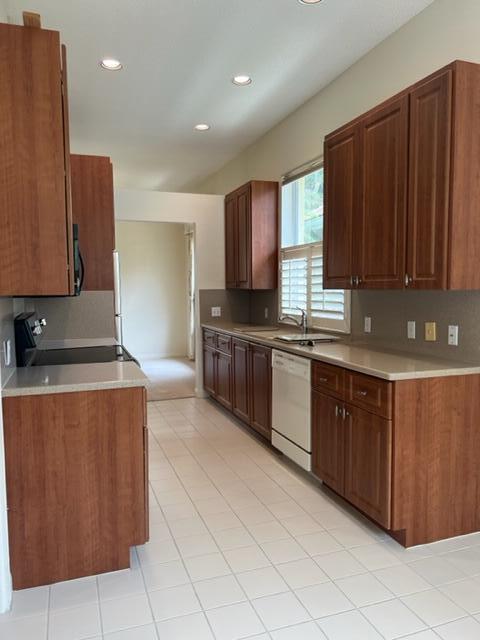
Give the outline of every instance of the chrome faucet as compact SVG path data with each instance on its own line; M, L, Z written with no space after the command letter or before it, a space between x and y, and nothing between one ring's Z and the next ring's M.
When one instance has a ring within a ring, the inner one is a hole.
M308 333L308 327L307 312L303 309L299 307L294 307L301 312L301 320L292 315L286 314L280 317L279 319L281 322L288 319L295 323L299 327L302 329L302 333L304 334Z

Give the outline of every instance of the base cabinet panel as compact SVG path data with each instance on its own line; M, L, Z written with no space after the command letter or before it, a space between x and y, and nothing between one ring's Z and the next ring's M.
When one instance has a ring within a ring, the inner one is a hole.
M215 396L218 402L219 402L228 409L232 409L232 401L231 372L232 360L231 356L220 352L215 352Z
M342 496L344 492L344 425L341 413L341 403L337 400L320 393L312 391L312 471L326 484Z
M269 439L271 438L271 349L252 344L250 346L250 372L251 376L250 387L250 425L257 431Z
M235 339L232 342L233 357L232 368L232 409L235 415L246 422L250 422L249 389L250 378L249 367L249 343L244 341Z
M204 345L203 350L203 382L205 390L211 395L215 395L215 360L216 354L214 350Z
M356 407L347 405L345 425L345 481L344 496L352 503L377 522L386 528L390 528L391 514L391 478L392 456L392 422Z
M148 533L146 523L147 500L145 480L144 419L145 413L143 388L134 388L7 398L3 399L10 558L14 589L22 589L129 567L129 547L147 542Z

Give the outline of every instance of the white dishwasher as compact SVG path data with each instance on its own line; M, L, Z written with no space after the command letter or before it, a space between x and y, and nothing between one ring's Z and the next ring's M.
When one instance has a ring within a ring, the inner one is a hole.
M280 351L274 350L272 360L272 444L304 469L311 471L311 455L312 451L311 438L311 359L296 356Z

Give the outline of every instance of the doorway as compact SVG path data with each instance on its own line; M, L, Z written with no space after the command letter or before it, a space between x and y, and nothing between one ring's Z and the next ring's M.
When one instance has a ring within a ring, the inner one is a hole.
M147 388L147 399L153 401L190 397L195 395L195 238L194 229L182 223L119 221L116 226L116 242L120 263L123 341L125 346L139 362L148 379Z

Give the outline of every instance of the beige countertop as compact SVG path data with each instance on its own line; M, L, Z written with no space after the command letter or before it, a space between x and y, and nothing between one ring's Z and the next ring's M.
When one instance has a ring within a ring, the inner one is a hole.
M317 360L390 381L462 375L480 374L480 365L416 354L374 347L347 339L332 343L321 343L311 347L288 344L275 340L275 336L299 332L293 327L271 327L269 331L259 330L258 326L252 326L228 322L210 322L201 324L203 327L225 332L237 337L242 338L283 351Z
M133 362L128 362L117 362L58 365L16 368L6 383L1 392L2 397L6 397L87 391L128 387L146 386L147 379L138 365Z

